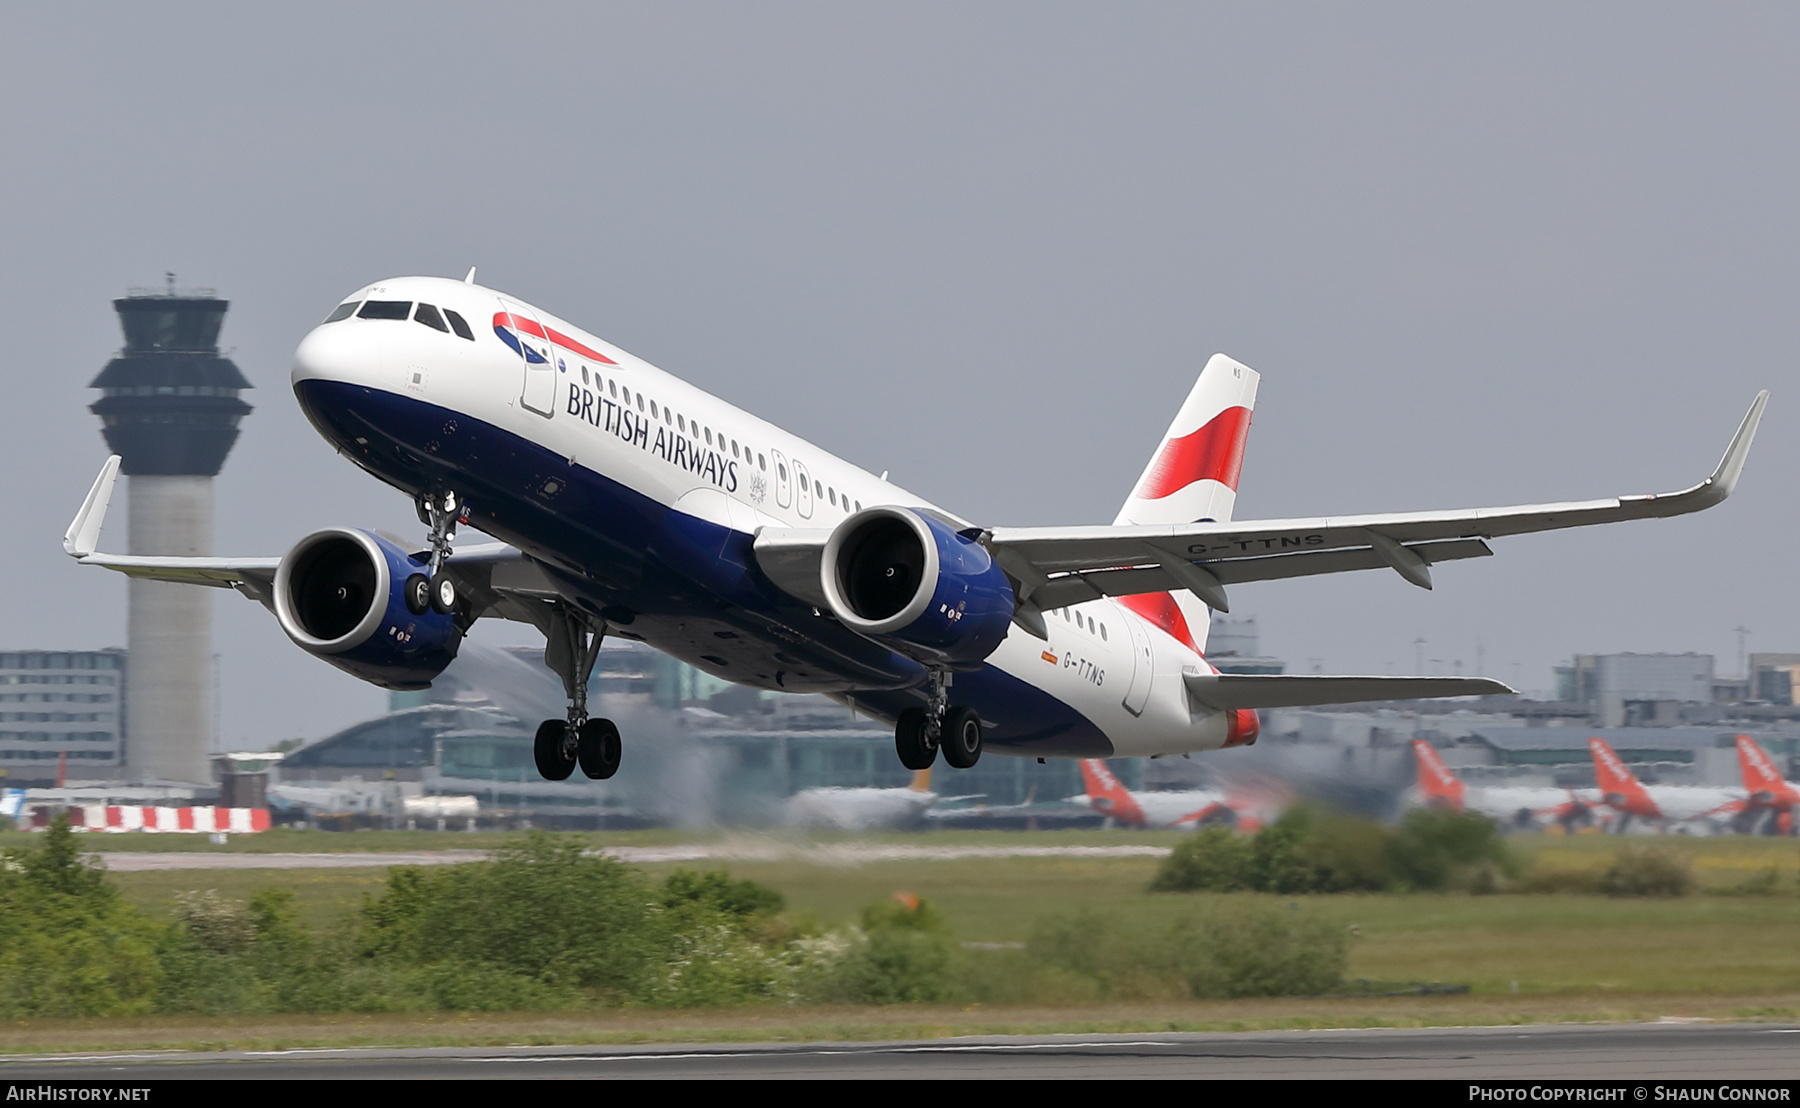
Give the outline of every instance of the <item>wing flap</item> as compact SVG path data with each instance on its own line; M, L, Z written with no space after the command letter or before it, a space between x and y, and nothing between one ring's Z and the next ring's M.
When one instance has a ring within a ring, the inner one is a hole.
M1157 565L1086 571L1053 577L1030 594L1031 603L1044 610L1092 601L1102 596L1122 596L1186 588L1167 568ZM1224 585L1383 568L1391 564L1374 548L1364 548L1259 557L1207 564L1206 568ZM1446 561L1491 556L1491 550L1480 539L1422 543L1406 547L1428 565Z

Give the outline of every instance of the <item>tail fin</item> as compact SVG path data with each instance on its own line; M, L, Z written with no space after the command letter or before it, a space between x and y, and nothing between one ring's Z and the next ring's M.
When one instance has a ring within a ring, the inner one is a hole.
M1608 744L1600 737L1589 737L1589 747L1595 764L1597 784L1605 800L1609 805L1640 817L1656 819L1661 818L1661 813L1644 787Z
M1465 785L1448 767L1434 748L1427 741L1414 739L1412 744L1418 768L1418 784L1428 807L1445 807L1459 812L1464 809Z
M1147 822L1141 807L1100 759L1087 759L1079 762L1090 805L1102 814L1125 823L1140 826Z
M908 788L914 792L921 793L930 792L930 783L931 771L929 767L915 772Z
M1230 521L1260 374L1222 354L1215 354L1207 363L1114 522L1118 525L1188 523L1203 520Z
M1215 354L1207 363L1116 518L1113 525L1181 524L1205 520L1223 522L1232 519L1239 476L1260 374L1223 354ZM1211 611L1186 589L1167 594L1147 594L1123 599L1127 606L1199 652L1204 652Z
M1752 799L1767 798L1764 802L1785 801L1791 803L1800 798L1800 791L1787 782L1758 743L1746 735L1738 735L1736 742L1744 785Z

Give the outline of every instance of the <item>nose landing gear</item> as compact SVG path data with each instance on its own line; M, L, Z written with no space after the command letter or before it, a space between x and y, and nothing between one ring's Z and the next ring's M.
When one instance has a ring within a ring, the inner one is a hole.
M428 542L431 552L427 574L415 574L407 579L405 596L408 609L417 616L429 609L441 615L455 612L459 598L457 588L450 576L441 572L444 563L452 553L451 543L457 524L466 521L466 505L456 491L437 491L423 496L417 503L419 517L429 528Z

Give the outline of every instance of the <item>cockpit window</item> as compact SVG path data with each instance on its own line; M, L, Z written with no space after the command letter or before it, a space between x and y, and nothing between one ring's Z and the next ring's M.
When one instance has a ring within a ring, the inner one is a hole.
M417 322L442 332L448 333L448 328L439 313L438 309L434 306L421 301L417 306L413 318Z
M366 302L357 314L359 318L377 320L405 320L409 317L412 301L383 301L371 300Z
M354 313L361 301L347 301L337 306L323 322L328 323L337 322L347 318Z
M466 340L473 341L474 337L472 331L467 323L461 315L453 310L444 309L444 314L447 318L451 327L459 337Z

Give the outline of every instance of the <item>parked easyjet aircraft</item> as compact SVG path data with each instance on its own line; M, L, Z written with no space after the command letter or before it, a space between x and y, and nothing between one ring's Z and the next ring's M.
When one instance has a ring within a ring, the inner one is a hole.
M1132 792L1123 785L1101 759L1083 759L1080 764L1085 790L1082 796L1068 798L1071 803L1083 804L1112 820L1130 827L1157 829L1173 828L1188 829L1215 822L1253 832L1277 815L1285 803L1280 797L1253 797L1247 794L1229 795L1208 790L1160 791L1152 790Z
M1223 611L1234 583L1385 567L1426 588L1433 562L1489 555L1488 537L1697 511L1721 502L1734 488L1766 399L1759 394L1713 476L1681 493L1532 506L1235 523L1230 518L1259 375L1222 354L1209 361L1112 526L1000 527L961 518L712 396L562 319L474 282L410 276L375 283L346 298L300 343L291 380L302 409L334 449L415 500L430 539L414 552L366 529L330 528L304 537L282 558L167 558L97 553L97 541L120 462L109 459L64 540L80 561L142 577L234 588L268 605L295 644L330 663L388 689L424 688L448 663L472 623L489 616L535 624L570 698L566 718L542 723L535 752L545 777L611 776L621 758L617 727L587 715L585 687L602 635L636 637L708 672L757 688L823 693L895 723L899 759L913 770L931 766L941 745L951 766L971 766L985 749L1016 756L1100 757L1168 754L1246 744L1257 735L1256 708L1510 692L1499 682L1475 678L1219 675L1203 660L1204 604ZM451 553L458 524L503 540Z
M1594 794L1582 795L1576 790L1541 786L1471 787L1457 777L1428 742L1416 739L1412 742L1418 773L1414 806L1478 812L1504 826L1523 828L1550 822L1561 824L1565 829L1592 822L1592 809L1600 800Z
M904 788L827 787L804 790L790 797L784 806L783 819L789 826L854 831L883 827L906 827L916 825L940 799L930 788L930 769L916 771L911 782Z
M1793 834L1796 826L1796 813L1800 806L1800 789L1786 780L1760 745L1746 735L1738 735L1736 742L1745 789L1748 795L1745 814L1752 823L1772 818L1773 828L1781 834Z
M1597 784L1604 803L1618 814L1613 830L1623 832L1633 818L1657 822L1664 825L1737 815L1745 807L1745 795L1738 790L1700 786L1643 785L1603 738L1589 737L1589 747L1595 764Z

